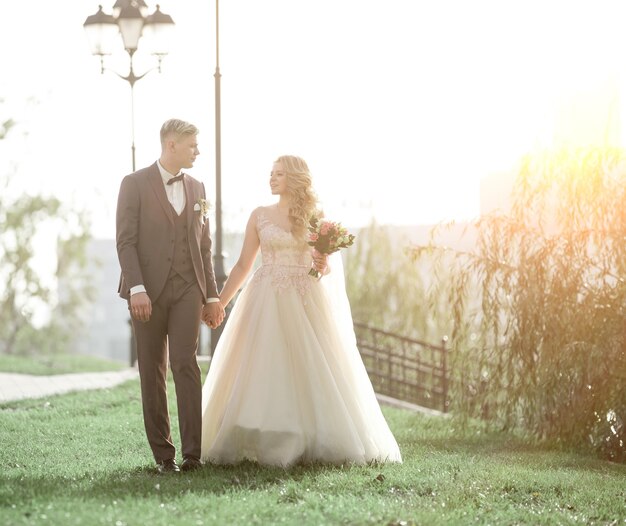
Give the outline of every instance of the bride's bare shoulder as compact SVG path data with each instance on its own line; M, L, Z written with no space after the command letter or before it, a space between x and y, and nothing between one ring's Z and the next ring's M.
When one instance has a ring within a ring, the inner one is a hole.
M271 215L272 205L268 206L259 206L252 210L249 219L250 222L254 222L258 224L258 223L268 219Z
M265 206L259 206L252 211L251 216L252 217L258 217L271 215L274 210L275 212L276 206L277 205L267 205Z
M265 213L267 213L269 207L265 206L259 206L255 208L251 212L250 216L252 217L256 217Z

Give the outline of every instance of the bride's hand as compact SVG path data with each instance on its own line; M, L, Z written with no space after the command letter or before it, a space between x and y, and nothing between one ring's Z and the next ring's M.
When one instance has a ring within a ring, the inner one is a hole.
M220 301L208 303L202 308L201 318L203 322L213 329L217 328L222 322L224 318L225 313L222 305Z
M326 274L328 267L328 254L323 254L314 249L312 252L313 264L314 268L322 274Z

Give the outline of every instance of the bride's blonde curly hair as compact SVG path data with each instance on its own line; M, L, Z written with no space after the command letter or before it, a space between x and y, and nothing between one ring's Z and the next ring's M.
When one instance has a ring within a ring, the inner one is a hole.
M305 161L300 157L289 155L284 155L276 158L275 163L280 163L287 176L286 179L287 195L290 203L289 214L289 218L292 228L292 232L295 237L304 241L306 237L307 231L311 217L319 215L318 204L318 199L312 187L312 178L308 167Z

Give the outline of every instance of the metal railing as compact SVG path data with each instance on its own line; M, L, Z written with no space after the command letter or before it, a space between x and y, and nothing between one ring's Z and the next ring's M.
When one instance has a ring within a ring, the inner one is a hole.
M355 322L354 326L358 347L376 393L446 413L449 405L448 394L449 375L448 362L447 338L443 338L441 346L414 339L404 337L375 328L363 323Z

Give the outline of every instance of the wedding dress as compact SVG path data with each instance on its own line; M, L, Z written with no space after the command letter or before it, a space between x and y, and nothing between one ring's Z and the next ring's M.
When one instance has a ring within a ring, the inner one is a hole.
M311 266L310 248L260 213L257 217L257 230L260 241L262 263L239 295L220 338L203 388L202 460L221 464L232 464L246 459L269 465L288 466L299 462L356 463L361 464L373 461L402 462L398 446L385 420L357 348L339 253L331 257L331 272L318 281L307 274Z

